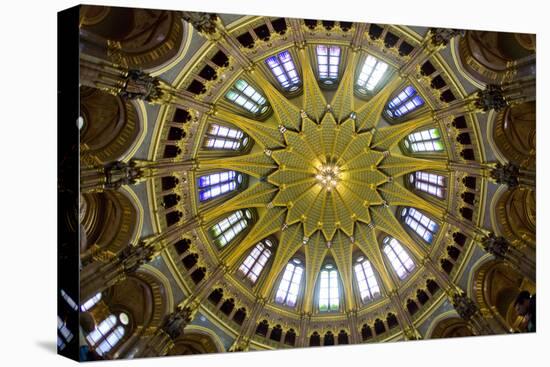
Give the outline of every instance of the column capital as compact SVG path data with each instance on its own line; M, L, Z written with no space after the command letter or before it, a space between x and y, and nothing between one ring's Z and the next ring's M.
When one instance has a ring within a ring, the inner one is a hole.
M462 36L465 34L465 30L458 29L442 28L430 28L428 33L429 39L429 46L436 50L443 48L447 46L451 39L457 36Z
M501 86L498 85L488 84L484 90L480 90L475 93L474 106L478 109L484 112L491 110L495 110L495 112L499 112L508 106L508 102L506 100Z
M486 237L482 238L481 243L484 249L489 253L493 255L498 259L505 259L507 253L510 246L508 242L504 237L495 235L494 232L490 232Z

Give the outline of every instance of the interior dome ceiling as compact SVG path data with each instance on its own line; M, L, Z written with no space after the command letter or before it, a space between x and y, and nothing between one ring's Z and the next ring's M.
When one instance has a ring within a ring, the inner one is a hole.
M450 171L449 161L460 155L451 140L452 134L449 119L434 119L432 112L448 104L439 99L439 93L420 87L417 92L427 102L422 111L390 124L384 111L389 100L411 82L398 70L410 58L385 54L383 43L376 42L360 49L352 47L348 32L336 31L329 36L321 31L305 34L305 43L299 45L288 35L273 34L269 41L256 40L256 47L241 50L255 61L249 68L240 67L230 55L229 66L217 68L217 78L207 83L208 94L195 96L195 101L207 101L214 106L211 111L196 112L189 130L193 136L189 156L195 163L195 169L185 174L184 190L188 190L191 207L187 216L199 216L202 224L197 239L206 249L201 252L206 268L223 264L231 269L223 282L241 303L258 298L266 299L266 309L292 319L306 312L327 321L348 310L362 310L374 317L396 304L389 298L398 288L405 292L413 292L434 277L433 270L452 237L452 229L445 225L445 216L456 209L451 200L459 189L460 177ZM199 178L206 174L234 170L248 177L244 187L211 204L199 201ZM304 259L305 273L301 305L289 308L274 302L274 292L285 266L294 258ZM320 312L314 308L320 270L327 261L335 263L341 283L342 307L336 312ZM256 245L267 238L275 238L277 245L263 282L249 285L237 272L244 258ZM202 143L209 126L214 123L240 129L252 140L251 148L227 153L205 149ZM254 209L254 221L246 233L222 248L212 238L211 225L238 210ZM296 63L300 80L297 90L281 90L275 79L271 79L264 60L284 50L290 50ZM226 93L237 80L244 80L265 97L268 111L264 110L256 117L228 103ZM359 255L365 256L371 263L382 288L381 295L372 302L361 302L354 280L353 267ZM315 45L328 44L342 47L341 73L331 86L320 82L314 52ZM435 200L414 194L407 183L410 174L422 170L440 172L447 178L446 195ZM432 243L422 243L404 225L400 212L407 207L417 208L438 222L439 232ZM356 80L366 54L388 62L388 71L380 86L364 97L356 90ZM382 240L388 236L396 239L406 248L416 265L411 277L402 280L394 274L382 249ZM402 145L405 138L416 130L438 128L445 150L410 156ZM208 62L213 52L206 46L177 79L180 87L189 86L201 65ZM463 98L467 92L442 58L436 57L432 62L457 96ZM227 29L234 35L263 17L238 20ZM407 41L420 45L421 37L408 30ZM472 130L472 147L479 156L482 151ZM155 150L160 158L163 150L160 135ZM164 112L164 125L172 121L171 113ZM476 205L473 211L478 218L481 208ZM391 30L402 35L406 27ZM163 202L160 195L152 204ZM420 79L419 66L414 72ZM457 264L467 258L459 257ZM477 119L473 113L468 119ZM161 192L153 187L152 192Z

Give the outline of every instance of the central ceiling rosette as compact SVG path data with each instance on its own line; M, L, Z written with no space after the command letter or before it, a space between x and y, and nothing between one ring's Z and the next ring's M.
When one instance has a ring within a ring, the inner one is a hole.
M329 107L319 122L315 122L302 112L301 130L297 132L288 130L284 132L286 147L272 152L271 156L279 168L268 177L268 182L278 186L279 190L272 201L273 205L287 208L286 223L290 225L298 222L302 222L305 236L310 237L317 231L321 231L327 241L331 241L337 229L341 229L347 236L353 236L355 221L372 222L368 207L383 205L385 201L377 190L379 186L392 180L379 169L379 165L384 159L384 153L371 147L373 134L369 131L358 133L353 113L339 125Z

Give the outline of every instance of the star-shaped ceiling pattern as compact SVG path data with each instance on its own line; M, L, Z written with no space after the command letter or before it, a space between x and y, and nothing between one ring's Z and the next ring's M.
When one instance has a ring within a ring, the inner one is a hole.
M226 121L245 131L264 151L232 157L201 159L199 169L216 168L233 169L260 179L231 199L203 214L206 223L235 210L247 208L261 208L259 217L244 239L225 248L222 257L231 267L258 241L278 232L280 239L269 274L260 291L264 298L268 296L280 271L303 245L306 259L306 287L304 299L304 310L311 310L314 285L325 257L330 254L336 263L343 282L347 308L353 308L352 285L352 255L356 247L367 256L379 274L385 289L389 291L395 288L382 257L382 253L377 238L378 230L394 237L407 247L412 255L419 260L427 256L425 249L407 233L395 216L395 206L413 206L436 218L443 218L443 209L419 197L403 186L401 176L418 170L435 169L446 169L446 160L427 160L400 155L394 148L403 138L416 129L434 124L430 116L423 116L401 124L377 128L387 100L400 84L402 79L396 74L372 99L356 107L353 85L358 52L351 51L337 90L328 104L317 82L306 49L299 49L298 53L303 75L303 98L300 106L288 99L258 71L249 71L245 75L259 87L267 98L273 111L273 117L262 123L221 108L215 112L216 118Z

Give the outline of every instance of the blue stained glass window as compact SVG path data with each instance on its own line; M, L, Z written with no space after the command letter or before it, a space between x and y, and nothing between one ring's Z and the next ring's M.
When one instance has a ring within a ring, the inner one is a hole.
M199 177L198 187L199 185L199 200L202 202L215 198L221 195L235 190L239 187L243 180L242 174L231 171L223 171Z
M268 57L265 61L275 77L283 88L288 91L293 91L299 88L300 82L300 78L296 69L295 64L289 51L283 51L274 56Z
M403 116L411 112L424 104L424 100L418 94L415 88L411 86L407 86L395 97L389 102L386 108L386 112L390 117L395 118Z
M406 224L422 238L428 243L432 243L435 236L439 228L439 225L416 209L412 208L404 208L402 211L402 216Z

